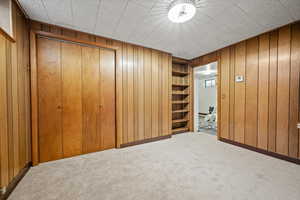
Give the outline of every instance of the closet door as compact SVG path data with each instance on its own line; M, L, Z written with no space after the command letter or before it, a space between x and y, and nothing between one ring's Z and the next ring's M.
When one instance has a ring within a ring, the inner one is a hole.
M115 55L114 51L102 49L100 49L100 119L99 124L101 132L101 145L102 149L109 149L115 147L116 134L115 133Z
M86 153L93 152L101 150L101 139L100 130L98 126L99 115L100 109L100 52L99 48L87 47L82 47L82 80L83 108L83 152Z
M45 162L47 161L60 159L63 157L62 140L62 119L61 115L62 109L61 72L61 59L60 61L61 53L61 46L60 42L43 38L37 38L37 53L38 75L38 91L39 97L38 102L39 144L39 148L40 162Z
M62 75L62 99L63 109L62 113L63 145L63 149L64 157L68 157L76 155L82 154L82 87L82 72L81 68L82 64L81 53L81 47L80 45L67 42L61 42L61 53Z

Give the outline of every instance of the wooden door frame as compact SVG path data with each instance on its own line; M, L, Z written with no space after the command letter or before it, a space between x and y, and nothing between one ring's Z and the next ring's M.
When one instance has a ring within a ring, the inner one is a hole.
M209 63L216 62L217 62L217 137L219 141L220 139L220 135L221 131L220 126L221 121L220 120L221 100L221 86L220 82L221 78L220 67L220 57L221 56L217 55L217 58L209 61L209 62L202 63L198 65L192 66L192 75L193 79L192 84L192 109L193 107L192 111L193 115L192 118L194 119L194 89L195 89L194 82L194 68L209 64ZM195 125L195 120L194 120L193 121L193 129Z
M30 30L30 54L31 88L31 124L32 130L31 134L32 158L32 162L33 166L40 164L39 157L39 142L38 123L38 92L37 75L38 77L37 68L37 36L42 36L50 38L73 42L85 45L90 45L115 51L115 104L116 110L115 115L116 131L115 129L116 141L116 148L119 148L122 143L122 54L121 49L117 46L107 45L96 42L82 40L75 38L64 36L42 31L38 31Z

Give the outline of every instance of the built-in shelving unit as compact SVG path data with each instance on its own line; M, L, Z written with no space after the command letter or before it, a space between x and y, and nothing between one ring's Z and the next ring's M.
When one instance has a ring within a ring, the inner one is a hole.
M191 126L192 122L191 113L192 103L191 105L192 97L191 98L192 90L192 71L187 61L175 58L173 58L172 65L172 132L173 134L184 132L191 131Z

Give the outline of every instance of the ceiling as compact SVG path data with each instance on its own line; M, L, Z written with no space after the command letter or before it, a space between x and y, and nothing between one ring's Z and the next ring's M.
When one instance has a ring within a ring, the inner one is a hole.
M300 0L197 0L197 13L193 19L183 24L175 24L170 21L167 16L167 9L172 0L18 0L31 19L40 21L111 38L128 42L168 52L178 57L189 59L202 55L275 28L300 19Z

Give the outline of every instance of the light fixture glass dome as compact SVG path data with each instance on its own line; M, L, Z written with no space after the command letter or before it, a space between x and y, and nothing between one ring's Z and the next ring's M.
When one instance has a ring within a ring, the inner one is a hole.
M196 12L196 10L195 1L191 0L174 0L170 5L168 12L168 17L172 22L177 23L183 23L193 18Z

